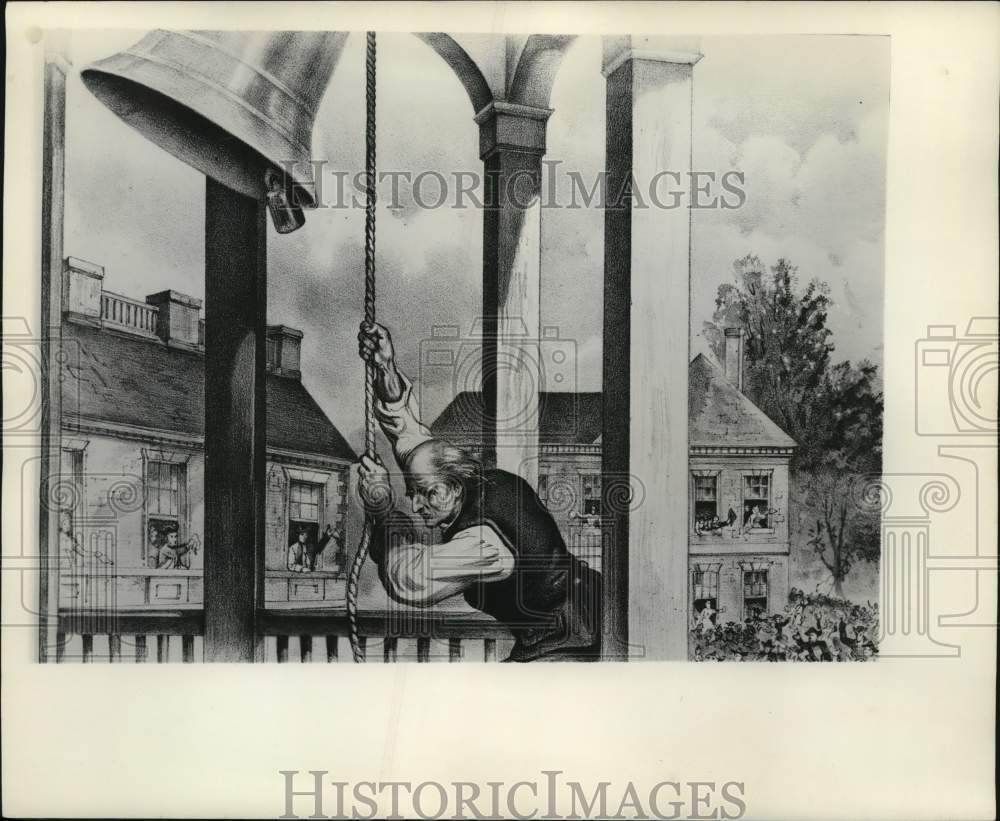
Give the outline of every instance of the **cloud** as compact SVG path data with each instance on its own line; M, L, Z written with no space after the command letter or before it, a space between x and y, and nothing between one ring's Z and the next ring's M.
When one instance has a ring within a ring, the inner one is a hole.
M695 165L702 170L741 170L745 175L746 205L738 211L695 211L692 224L692 335L696 342L703 322L711 317L718 285L732 280L732 261L752 252L770 265L783 257L798 265L803 282L816 276L830 284L833 306L828 317L839 357L881 359L884 264L885 188L888 107L888 44L881 38L707 38L703 45L706 56L696 69Z
M883 111L888 107L889 79L889 38L867 36L736 36L703 37L701 47L705 56L695 67L695 106L696 132L707 126L716 129L734 144L741 144L751 136L780 135L795 150L803 155L822 134L831 134L843 142L852 137L858 117L869 111Z

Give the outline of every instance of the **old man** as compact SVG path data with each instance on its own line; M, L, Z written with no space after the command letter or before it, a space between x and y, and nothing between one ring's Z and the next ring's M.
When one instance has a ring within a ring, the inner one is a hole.
M370 551L385 589L395 601L424 608L459 594L472 606L496 618L510 630L516 640L508 661L596 660L599 650L600 575L568 551L556 524L530 484L517 475L498 469L486 469L466 451L432 435L419 419L410 381L397 368L390 333L381 325L362 325L359 335L359 354L375 368L376 414L405 478L408 505L426 528L441 530L441 544L427 544L419 538L411 517L392 506L388 473L383 465L364 455L359 466L359 495L377 523Z

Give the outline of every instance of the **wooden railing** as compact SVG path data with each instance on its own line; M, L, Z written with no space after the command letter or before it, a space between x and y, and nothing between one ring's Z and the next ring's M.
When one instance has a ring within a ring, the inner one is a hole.
M104 290L101 295L101 319L106 323L128 328L133 331L137 331L149 336L156 336L158 312L157 307L110 292Z
M191 662L201 658L201 638L204 633L203 611L194 609L165 611L155 610L130 611L74 609L60 610L56 652L56 662L79 661L86 663L101 661L113 663L127 661L143 662L152 661L163 663L176 660Z
M203 659L204 614L202 610L141 611L73 610L60 611L56 661L109 662L195 662ZM405 661L496 662L513 640L508 631L495 621L478 613L444 613L371 611L359 613L359 630L369 663L393 663ZM332 663L352 661L346 613L342 610L271 609L258 612L258 629L262 642L262 662Z
M359 613L359 632L369 662L395 663L401 661L430 662L434 660L496 662L501 648L513 642L510 633L493 619L478 613L441 613L399 610L391 612L371 611ZM265 657L282 663L296 659L302 662L315 661L318 653L325 652L326 662L351 660L346 613L342 611L294 609L287 610L273 609L258 615L258 629L265 638Z

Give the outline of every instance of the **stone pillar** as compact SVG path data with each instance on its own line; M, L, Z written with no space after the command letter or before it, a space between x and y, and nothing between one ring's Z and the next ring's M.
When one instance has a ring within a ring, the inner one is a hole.
M266 394L266 214L263 201L248 198L207 177L206 183L205 286L205 441L204 656L207 662L259 661L263 646L257 633L256 612L263 581L265 540Z
M42 395L40 427L40 450L41 454L39 544L39 631L38 658L41 663L56 659L64 639L58 633L59 548L59 505L52 502L48 489L59 483L61 466L62 397L61 390L62 368L57 363L61 345L64 209L66 76L71 67L66 57L64 43L46 39L43 75L42 211L41 238L41 359L50 366L42 373Z
M607 509L604 567L604 654L606 658L640 657L658 660L687 659L688 362L689 345L690 217L686 199L671 209L652 204L649 189L666 171L679 174L672 185L686 184L691 169L693 66L700 58L694 43L665 38L623 36L605 39L604 70L607 81L607 206L605 214L605 283L603 353L603 469ZM629 179L640 197L629 198ZM627 500L622 493L627 482L630 489Z
M541 162L545 149L545 127L552 110L495 101L483 108L475 118L480 127L480 149L486 177L483 255L482 391L483 399L483 461L522 476L534 486L537 482L539 393L542 389L539 357L540 303ZM462 386L465 390L474 390L476 386Z

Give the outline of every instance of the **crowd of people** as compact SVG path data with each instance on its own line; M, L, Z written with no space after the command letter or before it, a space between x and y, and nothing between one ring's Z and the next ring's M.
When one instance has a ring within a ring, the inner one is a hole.
M698 619L690 632L692 655L695 661L869 661L877 655L878 623L878 606L870 602L863 606L817 593L810 594L792 587L787 605L782 613L756 614L742 622L715 623L709 619Z

